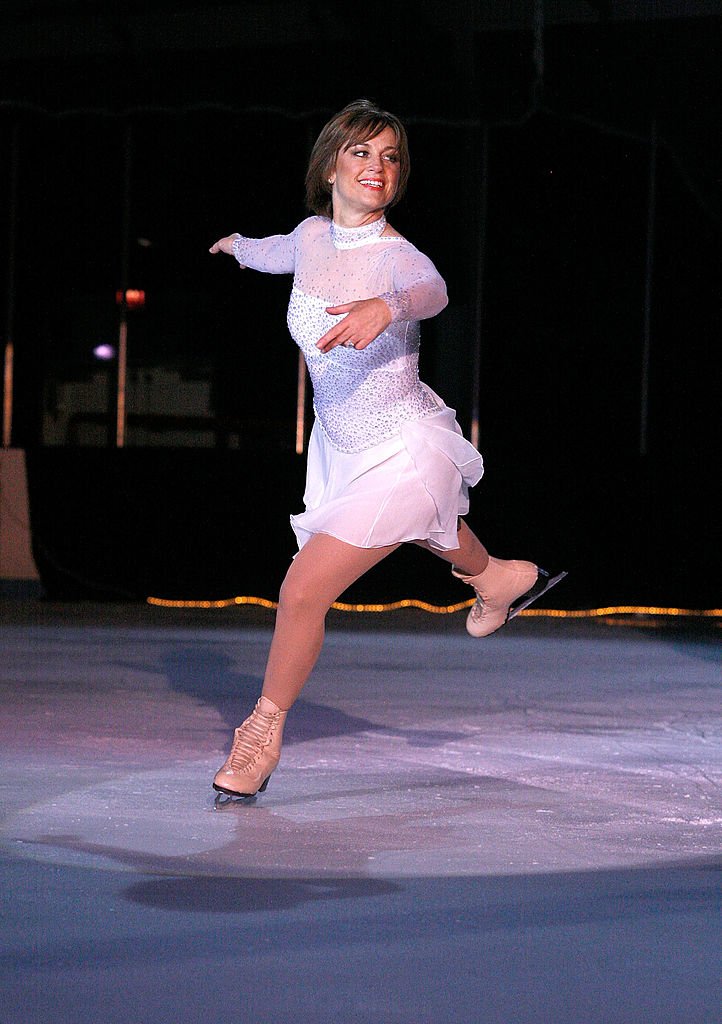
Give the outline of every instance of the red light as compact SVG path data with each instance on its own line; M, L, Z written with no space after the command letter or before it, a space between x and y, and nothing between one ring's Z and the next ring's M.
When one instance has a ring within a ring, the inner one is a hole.
M145 291L136 289L127 289L125 292L125 304L128 309L135 309L144 307L145 303ZM116 305L122 305L123 301L123 293L121 289L116 292Z

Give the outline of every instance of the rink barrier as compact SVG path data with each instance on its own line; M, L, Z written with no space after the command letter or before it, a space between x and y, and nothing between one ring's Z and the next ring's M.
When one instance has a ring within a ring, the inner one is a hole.
M527 617L569 619L602 618L617 616L695 617L714 618L722 617L722 609L717 608L698 610L670 607L617 605L583 610L537 609L526 609L518 614ZM417 599L404 599L388 603L354 603L334 602L330 607L339 611L353 613L381 613L410 608L418 609L433 614L453 614L469 608L474 604L474 599L447 605L436 605ZM149 596L146 600L149 605L166 608L181 609L221 609L236 606L250 605L272 610L277 609L279 603L255 596L240 596L217 600L176 600Z

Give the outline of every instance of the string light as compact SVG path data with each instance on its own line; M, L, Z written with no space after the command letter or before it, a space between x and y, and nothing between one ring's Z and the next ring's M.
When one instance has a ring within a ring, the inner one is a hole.
M527 617L569 619L602 618L614 616L646 616L722 618L722 608L698 610L670 607L619 605L579 610L537 609L527 609L518 614ZM475 599L448 605L436 605L417 599L405 599L394 602L386 603L354 603L334 602L331 607L336 610L351 613L380 613L413 608L432 614L453 614L470 608ZM149 605L166 608L183 609L221 609L235 606L250 605L275 610L278 606L277 602L254 596L237 596L232 598L216 600L176 600L149 596L146 601Z

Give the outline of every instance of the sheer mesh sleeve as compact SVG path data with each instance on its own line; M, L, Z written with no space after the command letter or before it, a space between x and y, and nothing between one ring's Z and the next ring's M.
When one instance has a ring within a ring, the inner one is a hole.
M276 274L294 273L296 261L296 230L288 235L276 235L259 239L249 238L242 236L234 240L232 247L233 254L241 266L264 272Z
M393 289L378 296L388 304L392 317L392 322L421 320L435 316L447 305L448 301L445 283L431 261L412 246L394 254L393 275Z

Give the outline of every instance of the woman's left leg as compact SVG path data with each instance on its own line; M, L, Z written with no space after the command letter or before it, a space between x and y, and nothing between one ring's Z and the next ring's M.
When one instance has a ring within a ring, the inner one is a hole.
M457 536L458 540L458 548L450 550L437 549L424 540L415 541L416 544L452 564L459 572L466 576L476 576L484 572L488 566L490 557L484 545L463 520L459 519Z
M464 521L460 520L458 531L459 548L448 550L436 549L426 541L415 542L451 564L455 575L474 589L476 599L469 612L466 624L468 633L476 637L488 636L502 626L521 609L529 605L563 578L567 573L561 573L554 577L531 562L519 560L503 560L490 556L483 545Z

